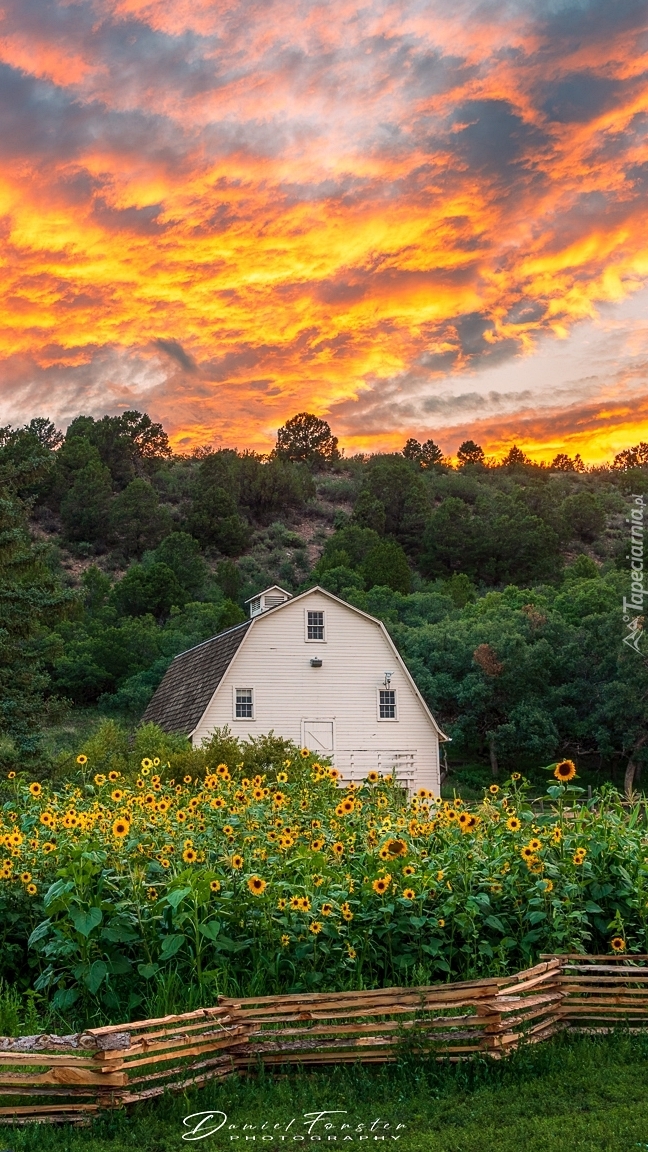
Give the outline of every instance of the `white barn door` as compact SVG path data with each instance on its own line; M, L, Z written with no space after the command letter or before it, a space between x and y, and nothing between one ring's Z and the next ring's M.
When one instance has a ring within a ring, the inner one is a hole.
M334 720L302 720L302 746L323 757L333 758L334 753Z

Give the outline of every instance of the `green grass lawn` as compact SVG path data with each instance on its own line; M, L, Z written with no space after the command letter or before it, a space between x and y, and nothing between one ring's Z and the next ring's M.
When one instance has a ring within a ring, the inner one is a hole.
M167 1152L195 1146L208 1150L299 1147L373 1148L397 1147L407 1152L595 1152L621 1152L648 1147L648 1036L635 1038L620 1034L604 1038L564 1037L520 1051L502 1062L481 1059L454 1066L411 1060L389 1067L347 1067L228 1081L181 1097L169 1097L110 1116L85 1128L7 1127L0 1134L0 1152L120 1152L134 1148L141 1152ZM195 1119L183 1127L183 1117L214 1111L214 1120L202 1120L205 1134L225 1120L220 1130L195 1141L182 1140L200 1121ZM308 1135L313 1116L326 1111L337 1112L318 1121Z

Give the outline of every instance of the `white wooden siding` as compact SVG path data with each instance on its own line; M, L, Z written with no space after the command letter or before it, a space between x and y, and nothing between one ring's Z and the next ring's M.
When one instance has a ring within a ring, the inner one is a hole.
M410 789L425 787L439 795L439 734L406 672L379 624L317 590L256 618L192 736L194 744L200 744L217 727L227 726L241 738L273 732L314 749L333 738L333 760L345 781L363 779L372 768L388 774L393 769ZM378 692L387 671L392 673L390 686L397 694L397 720L378 720ZM305 640L304 615L306 609L325 611L325 641L314 643ZM233 705L236 687L254 689L254 719L235 719ZM322 667L311 667L310 660L316 657L322 660Z

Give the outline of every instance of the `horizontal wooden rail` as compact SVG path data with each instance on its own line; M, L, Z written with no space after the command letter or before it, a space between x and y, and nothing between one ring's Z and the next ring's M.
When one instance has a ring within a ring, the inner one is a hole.
M163 1018L91 1029L77 1035L0 1038L0 1123L83 1122L101 1110L123 1106L226 1076L245 1074L259 1065L314 1065L350 1062L379 1063L394 1061L406 1053L455 1062L483 1052L497 1059L523 1042L537 1043L561 1030L601 1033L620 1026L636 1029L648 1027L648 956L562 956L543 956L539 964L511 976L420 987L238 998L219 998L218 1006Z

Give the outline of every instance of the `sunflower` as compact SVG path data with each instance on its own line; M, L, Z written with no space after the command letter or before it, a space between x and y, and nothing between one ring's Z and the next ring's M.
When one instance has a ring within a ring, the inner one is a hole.
M463 825L468 821L469 817L468 813L464 811L459 814L458 819L458 824Z
M437 920L437 925L441 928L445 927L445 919L442 918Z
M42 792L42 788L41 784L37 782L34 782L29 785L29 790L30 794L34 797L40 796Z
M252 875L247 882L247 887L252 894L256 896L261 896L267 887L267 881L256 875Z
M26 887L26 891L30 896L37 895L37 886L33 883L29 883Z
M40 823L47 827L48 826L53 826L55 822L55 818L53 814L48 811L44 811L40 816Z
M81 754L77 756L76 761L79 765L83 765L82 766L86 764L88 760L87 756L83 754Z
M403 899L410 901L415 899L416 895L414 890L410 888L406 888L402 893Z
M222 829L224 835L228 836L232 836L234 832L234 828L231 825L227 824Z
M617 936L611 940L610 945L614 952L620 953L626 950L626 943L623 937Z
M214 878L210 883L210 890L214 893L220 892L221 886L220 881Z
M231 859L231 866L235 869L240 870L242 867L244 862L244 858L239 854L234 854Z
M562 830L558 827L554 827L552 835L552 839L555 844L560 844L562 837Z
M517 781L521 779L521 774L518 772L513 772L511 775L511 780L516 781Z
M544 893L550 893L553 889L553 883L550 879L546 879L543 881L544 887Z
M542 847L542 842L537 838L532 838L529 842L529 846L534 852L539 851Z
M499 793L500 789L498 785L496 784L491 784L489 787L489 791L492 795L496 795Z
M534 850L527 845L521 849L520 853L523 859L527 862L531 861L534 857Z
M376 784L380 779L380 775L377 771L373 770L368 773L366 778L367 782L371 784Z
M342 802L341 806L343 814L347 814L353 812L355 808L355 802L352 798L347 798Z
M7 779L11 779L9 780L15 779L16 775L16 771L10 771L7 775Z
M216 770L216 774L222 779L229 779L230 775L228 764L222 763L217 766Z
M386 847L391 858L395 858L407 854L408 848L407 843L401 839L392 839L387 842Z
M446 814L448 821L455 821L459 818L457 812L453 809L449 809Z
M187 814L185 810L180 809L175 812L175 818L178 823L182 823L186 822L187 818Z
M193 847L188 847L183 851L182 858L185 863L194 863L198 859L198 855L196 851Z
M378 878L372 882L372 889L378 894L383 895L388 889L390 880L386 877Z
M183 780L185 784L189 784L193 781L191 775L185 775L183 779Z
M277 903L277 906L278 910L282 911L286 909L287 904L287 900L284 898L280 898Z
M330 779L333 780L341 779L341 774L336 768L330 768L327 770L327 774Z
M106 782L106 775L98 773L93 777L95 785L99 787L103 786Z
M302 911L307 912L311 910L311 906L310 897L304 896L299 898L299 909Z
M477 826L478 822L478 818L473 815L468 815L467 819L461 826L463 833L467 833L473 830Z
M43 842L42 849L43 853L48 854L56 850L56 844L50 841Z
M506 821L506 826L509 831L516 832L520 830L522 826L521 822L516 816L512 816Z
M290 943L290 937L286 934L282 934L281 939L281 943L282 947L287 947Z
M153 765L152 759L146 757L141 760L141 768L149 770Z
M112 783L116 782L119 779L120 773L114 770L113 770L108 773L108 780Z
M323 916L330 916L333 911L333 904L326 902L320 906L320 911Z
M129 822L125 818L120 818L115 820L112 827L112 831L114 836L119 839L123 838L128 834L130 826Z
M557 764L553 774L555 778L562 782L566 782L574 778L577 774L575 764L570 760L564 760Z
M159 861L162 867L166 869L170 867L170 861L165 857L160 857Z
M123 798L124 794L122 790L116 788L111 794L111 798L115 803L119 803Z
M344 854L345 850L344 844L338 841L333 844L331 849L336 856L340 856Z
M309 930L312 934L317 935L322 931L323 926L321 922L317 921L312 921L309 926Z
M319 887L324 883L324 877L318 874L316 874L311 877L311 881L315 887Z
M21 881L25 884L27 884L31 881L32 877L30 872L26 871L21 874L20 877Z
M286 772L278 772L276 779L278 783L286 783L288 780L288 776Z
M217 797L209 803L213 810L219 810L226 807L226 802L224 798L220 797Z
M256 787L253 792L253 796L255 800L259 800L263 799L263 789L259 787Z
M403 876L409 877L415 874L415 867L412 865L408 865L403 868L402 872Z
M572 858L575 865L581 865L584 861L587 854L585 848L577 848Z
M136 786L141 789L144 788L144 780L140 778L138 778L136 782Z

